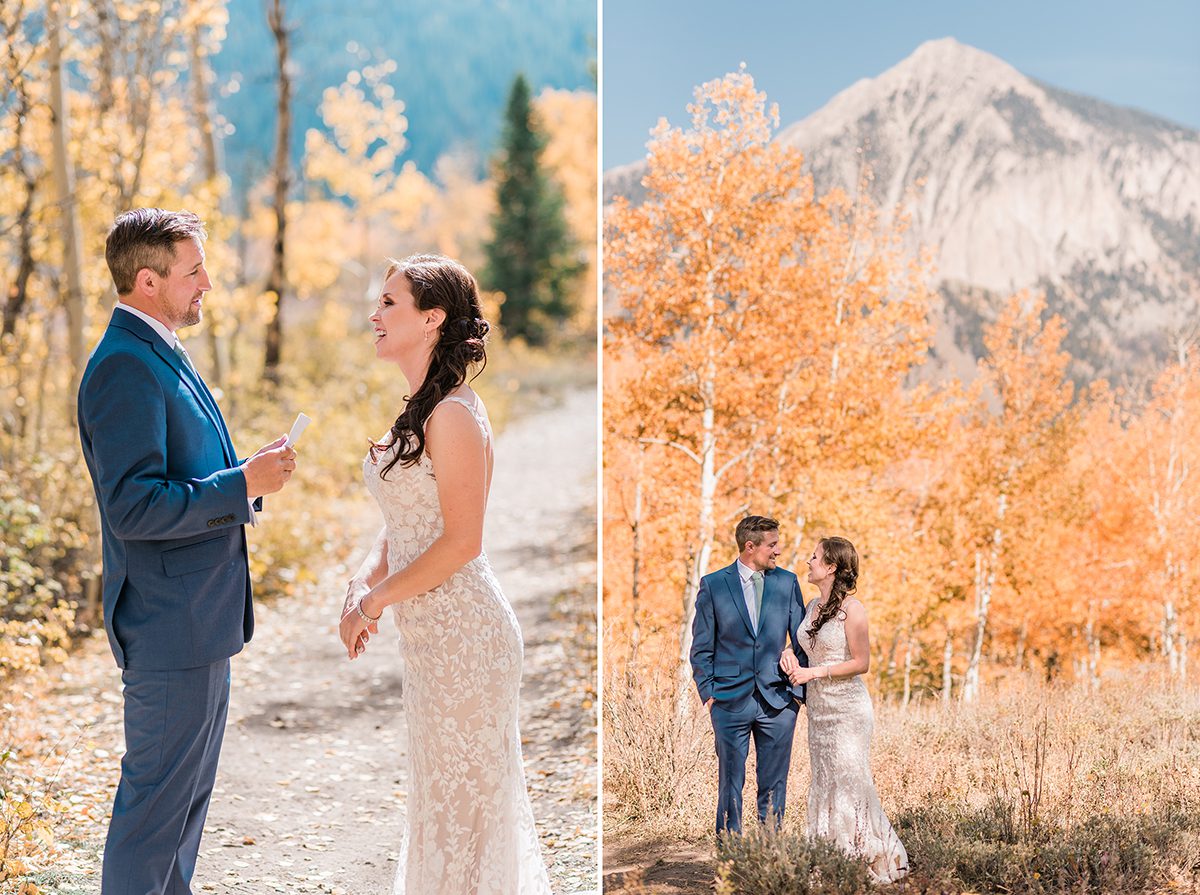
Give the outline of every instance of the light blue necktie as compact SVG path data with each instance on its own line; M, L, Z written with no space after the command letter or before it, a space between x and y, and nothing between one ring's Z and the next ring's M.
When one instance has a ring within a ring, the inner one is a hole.
M174 345L174 352L194 375L196 372L195 367L191 361L190 357L180 341L176 338Z
M764 574L760 571L756 571L752 573L751 580L754 588L755 596L755 631L760 626L761 618L762 599L764 590Z

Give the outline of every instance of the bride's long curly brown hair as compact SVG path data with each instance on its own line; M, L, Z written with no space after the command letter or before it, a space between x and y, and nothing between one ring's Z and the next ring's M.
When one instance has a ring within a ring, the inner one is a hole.
M384 281L401 272L408 281L417 308L422 311L440 308L445 311L445 318L439 328L424 381L413 396L406 396L404 407L392 426L388 440L374 448L399 446L380 474L382 479L397 462L406 467L417 463L426 449L425 425L434 408L452 391L479 375L486 365L486 338L491 327L483 317L478 287L474 276L459 262L438 254L417 254L401 260L390 259Z
M859 557L853 544L847 539L840 537L828 537L821 539L818 543L825 564L835 567L833 586L828 598L821 606L809 631L810 641L815 644L817 633L823 625L842 611L842 605L845 598L855 593L859 571Z

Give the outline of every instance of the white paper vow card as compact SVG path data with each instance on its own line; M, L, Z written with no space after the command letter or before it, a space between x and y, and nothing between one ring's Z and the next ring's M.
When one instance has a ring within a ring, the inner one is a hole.
M311 419L301 411L298 415L287 437L285 444L286 447L292 447L306 428L311 423Z

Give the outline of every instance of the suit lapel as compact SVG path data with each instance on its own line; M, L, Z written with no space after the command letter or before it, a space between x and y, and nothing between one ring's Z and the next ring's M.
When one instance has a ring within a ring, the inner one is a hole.
M214 427L221 442L223 451L231 467L237 465L237 459L227 431L218 409L199 377L193 372L164 340L143 321L123 311L113 315L112 324L127 330L147 342L156 355L171 367L194 395L197 402Z
M184 363L179 363L181 375L190 383L198 387L207 403L210 419L214 420L218 428L218 432L221 436L228 462L233 466L237 466L237 459L232 440L218 405L203 379L193 370Z
M729 593L751 637L757 637L754 629L746 603L738 568L736 562L726 569L726 579L728 586Z
M228 460L232 467L238 465L238 457L229 431L221 413L220 409L204 381L200 380L201 385L208 396L218 420L226 449Z
M156 338L151 344L155 352L172 367L193 394L213 426L221 442L223 451L226 455L226 461L236 466L236 460L231 455L232 451L223 427L220 415L198 376L188 368L184 361L169 347L160 338Z

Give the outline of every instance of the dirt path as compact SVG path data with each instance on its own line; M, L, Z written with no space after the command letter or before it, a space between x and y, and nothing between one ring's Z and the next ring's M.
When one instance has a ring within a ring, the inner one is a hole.
M607 847L604 858L604 892L631 895L705 895L712 892L716 870L714 852L711 844L655 839Z
M348 663L335 632L347 572L333 569L325 582L299 598L258 608L255 639L233 662L233 692L220 770L193 889L238 893L390 893L404 813L407 743L399 663L389 624L362 659ZM597 892L595 652L595 390L582 390L512 423L498 438L496 468L485 537L487 552L520 620L526 642L521 721L526 769L543 850L556 894ZM96 755L95 772L116 778L120 745L119 678L106 651L89 649L78 661L108 664L105 670L74 667L54 698L102 707L89 730L85 756ZM79 849L69 869L91 880L64 888L43 886L43 892L98 892L98 870ZM381 524L376 508L364 506L362 529L368 540ZM103 692L89 694L81 684L98 674Z

